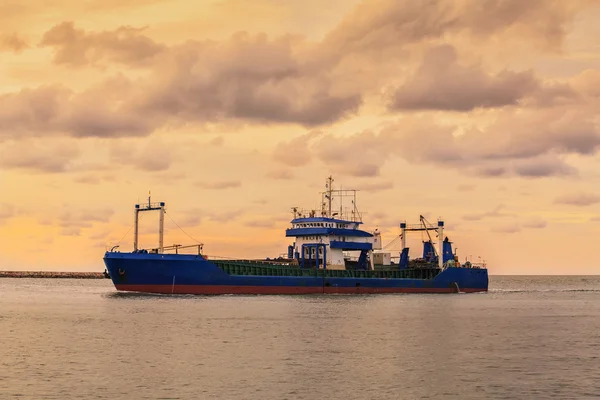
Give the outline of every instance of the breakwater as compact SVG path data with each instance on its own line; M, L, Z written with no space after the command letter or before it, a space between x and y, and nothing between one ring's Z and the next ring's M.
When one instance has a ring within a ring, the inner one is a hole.
M0 271L0 278L50 278L83 279L104 279L107 277L101 272L69 272L47 271Z

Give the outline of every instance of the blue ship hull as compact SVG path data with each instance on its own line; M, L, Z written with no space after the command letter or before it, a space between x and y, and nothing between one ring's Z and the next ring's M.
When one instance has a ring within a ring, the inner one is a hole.
M276 276L232 275L227 273L215 264L198 255L137 253L107 252L104 257L106 267L117 290L151 293L190 294L289 294L346 293L351 294L374 293L438 293L479 292L488 290L488 269L470 268L447 268L432 279L329 277L325 276Z

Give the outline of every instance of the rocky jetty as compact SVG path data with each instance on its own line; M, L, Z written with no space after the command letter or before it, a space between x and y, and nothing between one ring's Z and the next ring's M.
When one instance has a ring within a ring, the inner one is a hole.
M68 272L46 271L0 271L0 278L56 278L79 279L105 279L106 277L104 273L100 272Z

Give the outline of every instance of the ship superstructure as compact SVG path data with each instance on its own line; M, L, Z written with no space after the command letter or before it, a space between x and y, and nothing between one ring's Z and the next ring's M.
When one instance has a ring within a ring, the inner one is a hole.
M294 243L288 247L288 257L298 260L302 268L311 267L327 269L344 270L349 268L360 269L374 269L373 251L374 235L360 228L363 223L356 202L356 190L333 190L333 179L330 175L326 184L326 191L322 193L321 210L300 210L296 208L292 208L293 216L290 228L286 230L286 237L291 237L295 239ZM343 208L343 201L346 197L350 202L350 211ZM332 207L337 198L339 205L339 210ZM348 254L358 254L353 262Z

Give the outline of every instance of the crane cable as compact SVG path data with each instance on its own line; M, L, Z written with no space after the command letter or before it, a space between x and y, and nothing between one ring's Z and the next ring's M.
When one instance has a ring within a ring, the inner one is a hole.
M191 239L198 243L199 244L203 244L202 242L196 239L189 234L179 226L167 212L166 209L164 212L175 225L186 235Z

